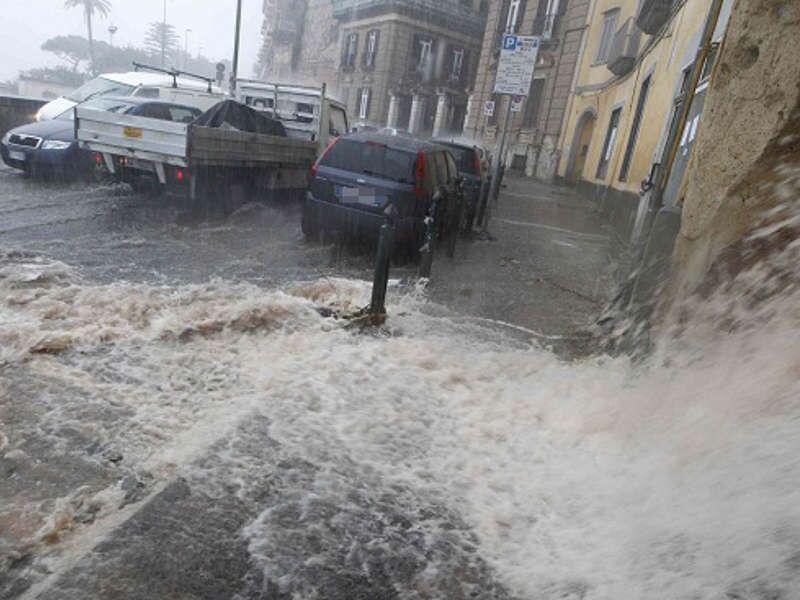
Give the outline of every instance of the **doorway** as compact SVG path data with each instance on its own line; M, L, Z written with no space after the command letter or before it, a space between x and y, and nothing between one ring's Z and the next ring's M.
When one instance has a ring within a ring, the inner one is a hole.
M573 144L571 149L566 178L569 183L575 184L582 178L586 162L596 120L596 116L593 111L587 111L580 117L575 132Z

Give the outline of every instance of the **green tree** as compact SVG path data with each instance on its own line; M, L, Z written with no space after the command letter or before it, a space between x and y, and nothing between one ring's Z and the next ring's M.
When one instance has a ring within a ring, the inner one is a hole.
M42 50L54 53L61 59L71 64L73 72L77 72L81 62L91 60L88 39L75 35L59 36L49 39L41 46Z
M144 42L145 48L153 55L160 55L161 59L161 66L164 67L167 58L172 56L178 48L180 37L173 26L167 23L161 22L152 22L149 26Z
M111 0L65 0L65 8L83 8L85 16L89 43L90 67L93 73L95 69L94 54L94 45L92 25L92 19L95 13L104 17L108 15L112 5Z

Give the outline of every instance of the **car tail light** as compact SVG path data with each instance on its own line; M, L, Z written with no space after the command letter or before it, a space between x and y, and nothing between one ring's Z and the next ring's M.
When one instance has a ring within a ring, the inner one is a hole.
M317 159L312 166L310 173L312 178L316 177L317 172L319 166L321 162L339 140L339 138L335 138L330 142Z
M418 198L424 196L425 165L425 156L423 150L418 153L416 164L415 183L415 194Z
M101 153L95 151L94 156L94 161L97 166L103 166L103 157Z
M184 170L182 169L177 169L175 174L175 178L177 182L182 182L186 179L186 174Z

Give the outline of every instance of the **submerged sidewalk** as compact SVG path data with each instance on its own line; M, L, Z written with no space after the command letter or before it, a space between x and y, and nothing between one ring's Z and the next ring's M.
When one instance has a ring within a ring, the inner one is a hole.
M611 236L600 215L593 211L591 203L577 194L572 188L546 184L507 174L498 202L493 207L489 230L495 241L469 240L457 245L455 260L451 261L440 252L434 263L434 281L430 294L466 315L497 320L552 336L567 334L587 327L598 314L609 297L612 289Z

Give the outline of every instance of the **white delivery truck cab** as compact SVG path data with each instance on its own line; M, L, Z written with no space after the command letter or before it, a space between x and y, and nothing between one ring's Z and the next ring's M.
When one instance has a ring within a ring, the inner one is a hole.
M94 98L108 95L117 97L124 96L131 96L151 98L188 105L205 111L228 97L222 90L208 79L177 71L171 72L141 65L136 67L146 70L123 73L110 73L99 76L78 88L68 95L60 97L44 105L36 115L38 121L52 119L81 103Z
M347 133L349 129L345 103L327 95L326 86L316 87L274 83L245 79L237 79L236 88L236 100L281 121L290 137L316 142L322 151L331 139Z

